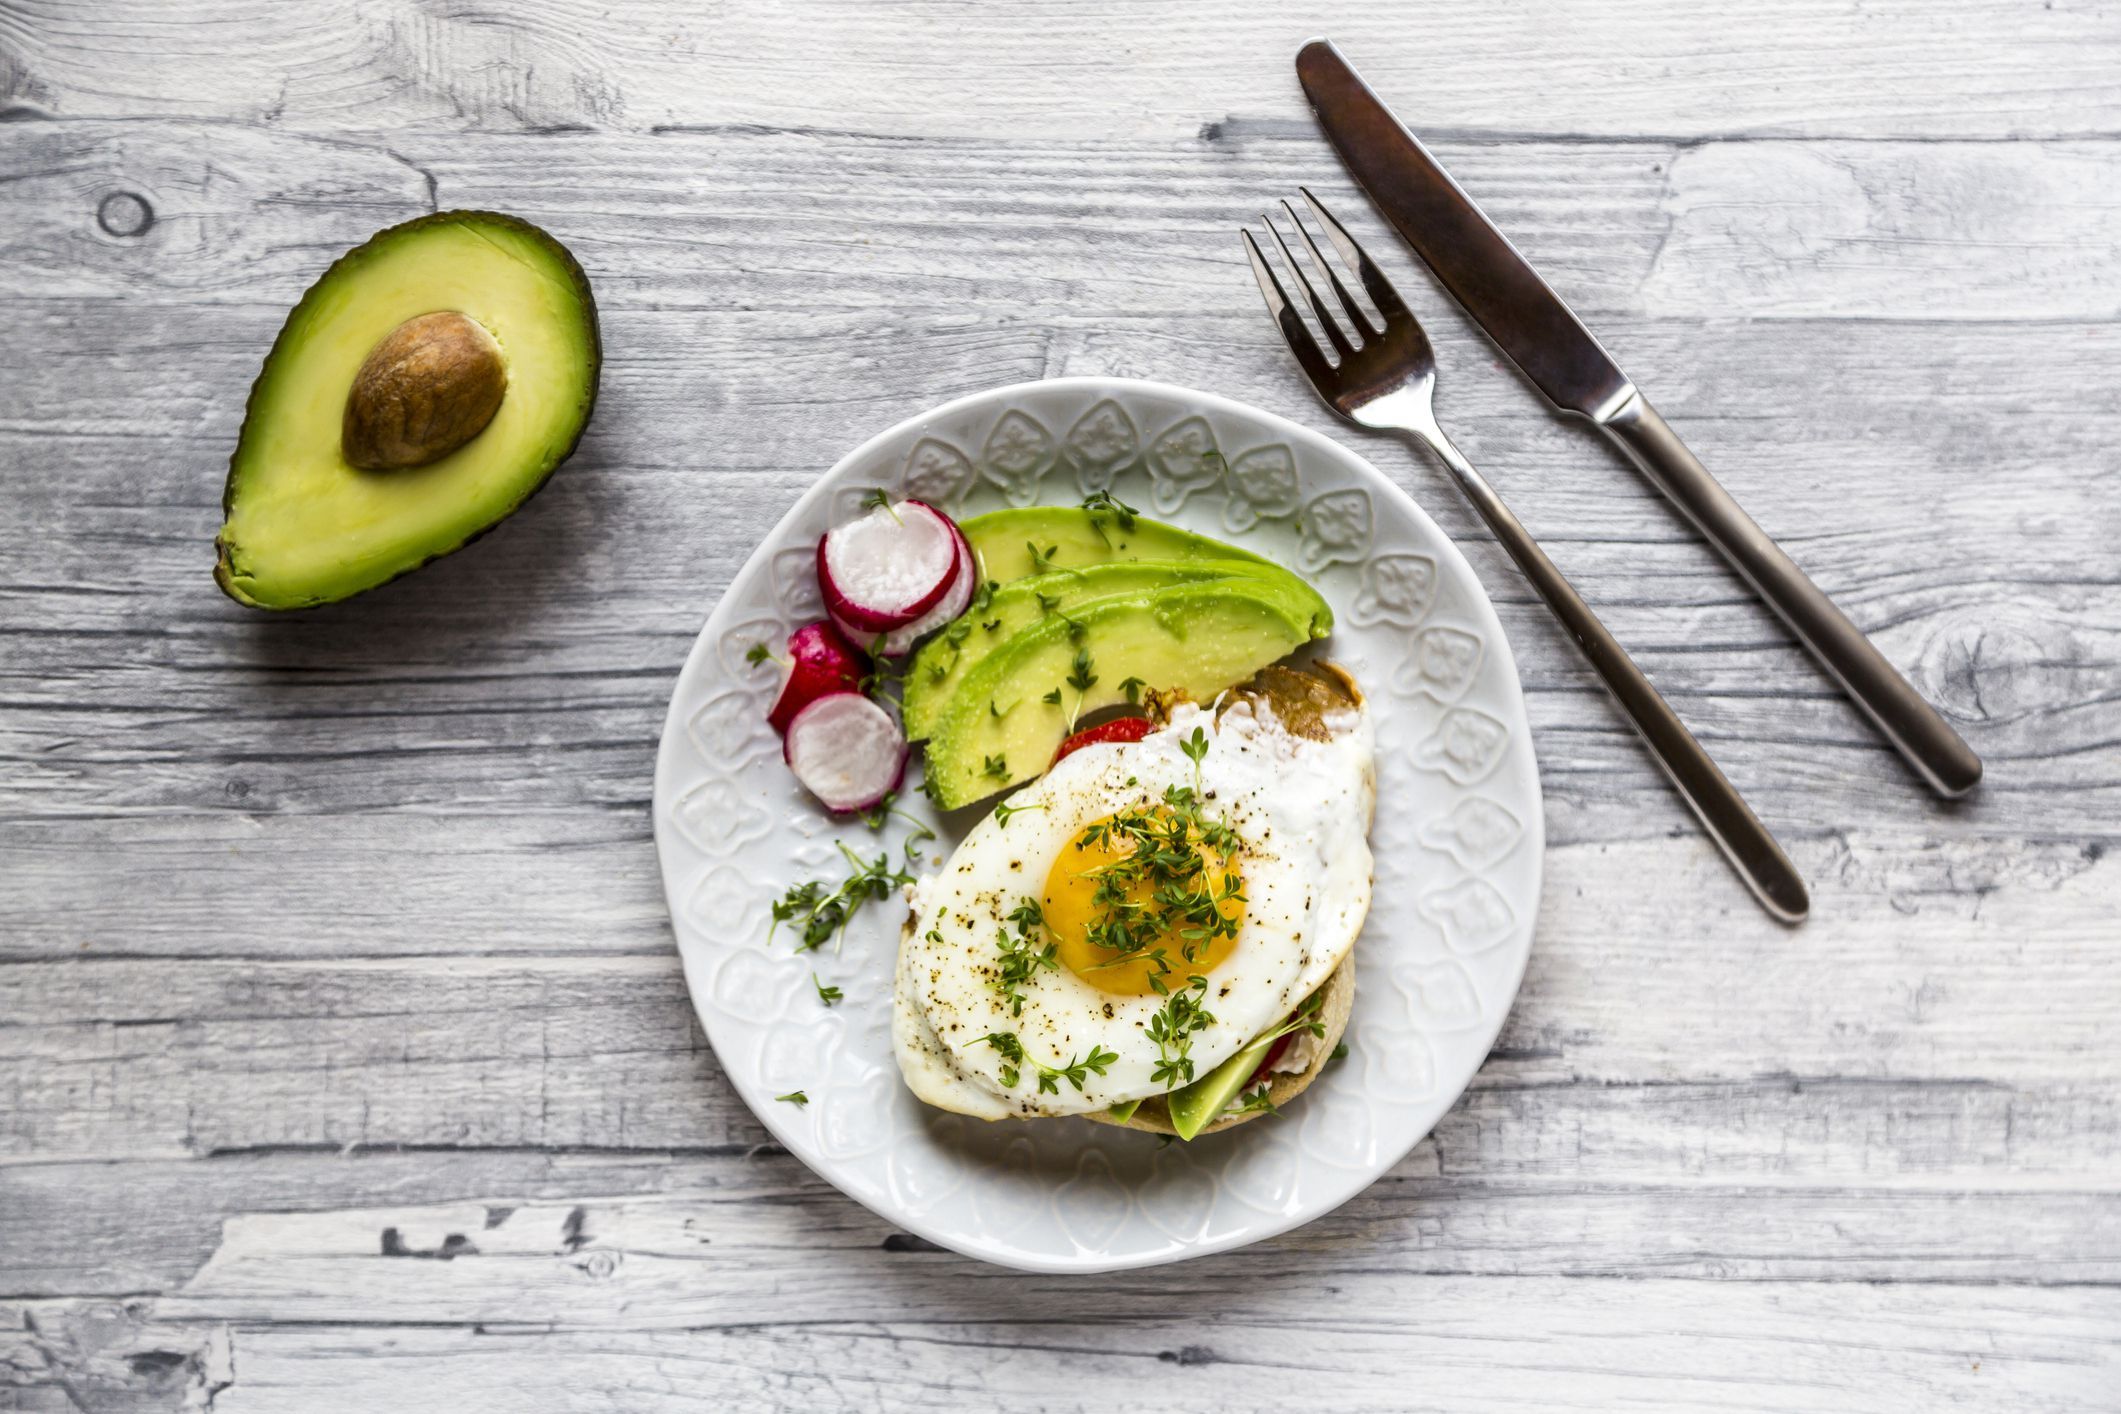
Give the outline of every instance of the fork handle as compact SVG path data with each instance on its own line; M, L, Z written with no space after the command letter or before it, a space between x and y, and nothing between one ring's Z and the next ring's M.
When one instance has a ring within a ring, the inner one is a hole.
M1808 894L1803 880L1775 839L1644 673L1507 506L1443 433L1432 425L1410 429L1443 460L1490 529L1572 637L1671 782L1762 906L1786 924L1802 921L1808 912Z
M1599 425L1666 499L1673 503L1781 619L1934 791L1947 799L1964 795L1981 779L1981 759L1868 638L1758 525L1695 457L1646 399L1637 393Z

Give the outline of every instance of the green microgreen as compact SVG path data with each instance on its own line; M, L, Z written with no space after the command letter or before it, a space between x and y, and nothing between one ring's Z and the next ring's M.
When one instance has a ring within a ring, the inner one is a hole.
M1016 925L1014 935L1006 928L997 928L997 946L1001 961L990 977L990 985L1010 1008L1012 1016L1021 1016L1025 1002L1023 987L1041 970L1058 971L1058 945L1051 941L1042 941L1045 930L1042 911L1037 900L1025 895L1008 917Z
M909 866L914 862L920 845L937 839L935 831L920 819L896 807L898 796L896 791L887 794L872 807L859 813L858 818L873 831L882 830L892 817L903 820L911 827L904 843L904 855Z
M1015 806L1002 801L996 805L994 812L997 822L1005 829L1009 819L1017 814L1044 810L1048 807L1043 802L1029 805Z
M1197 792L1201 785L1201 764L1209 748L1209 740L1202 728L1196 725L1192 732L1181 744L1181 749L1192 764L1193 788Z
M1020 1066L1024 1058L1020 1040L1014 1033L996 1032L982 1038L983 1042L994 1047L1005 1059L999 1070L999 1079L1005 1087L1013 1088L1020 1080Z
M1083 509L1094 513L1109 512L1122 530L1130 532L1135 528L1138 510L1115 497L1109 490L1101 489L1086 497L1081 504Z
M854 913L866 902L887 900L896 889L914 881L910 870L892 868L888 852L865 862L841 841L834 842L851 867L850 876L828 894L821 881L812 879L792 885L771 906L772 924L769 929L768 943L781 923L800 919L799 951L814 950L827 941L840 938ZM909 859L913 843L909 841Z
M1057 1094L1061 1082L1066 1081L1080 1094L1089 1073L1105 1075L1109 1065L1119 1059L1117 1054L1094 1045L1087 1057L1072 1057L1064 1066L1052 1067L1033 1061L1038 1092ZM999 1078L1005 1087L1014 1088L1021 1079L1021 1067L1027 1060L1020 1039L1011 1032L994 1032L982 1038L982 1042L995 1048L1004 1060L999 1069Z
M982 774L989 777L1006 780L1009 774L1005 754L983 755Z
M1194 1062L1189 1053L1192 1035L1215 1022L1204 1006L1208 978L1194 973L1178 991L1166 993L1163 1005L1151 1020L1147 1029L1148 1036L1158 1046L1159 1060L1152 1073L1153 1082L1172 1090L1194 1080Z
M1184 964L1199 965L1217 940L1236 936L1240 923L1232 906L1245 903L1241 879L1231 868L1241 843L1234 829L1206 814L1194 789L1175 786L1167 790L1158 806L1122 810L1085 828L1076 839L1077 849L1103 849L1117 857L1082 873L1096 882L1092 900L1096 912L1085 931L1086 940L1111 955L1089 970L1100 970L1126 963L1146 963L1151 989L1167 994L1163 978L1177 969L1164 943L1174 940ZM1220 858L1220 868L1211 867L1208 853Z
M775 1097L777 1101L791 1103L799 1107L805 1107L809 1102L809 1098L805 1092L799 1089Z
M1137 676L1130 676L1122 680L1119 687L1129 706L1139 706L1142 692L1146 686L1145 682Z
M1080 1094L1083 1089L1088 1072L1105 1075L1110 1064L1119 1059L1117 1054L1093 1045L1088 1057L1072 1058L1066 1065L1056 1068L1038 1064L1037 1088L1039 1092L1057 1094L1060 1080L1065 1080Z
M1323 991L1315 991L1276 1027L1254 1038L1253 1045L1269 1044L1286 1035L1301 1031L1322 1039L1326 1027L1320 1015L1323 1004Z
M875 699L890 686L903 681L905 674L903 670L895 671L888 667L882 658L872 660L870 671L861 677L858 683L858 691Z
M863 498L859 507L865 511L881 508L898 524L904 523L893 507L888 493L879 487L871 489Z
M823 984L816 974L812 972L811 979L821 1003L829 1008L843 999L843 990L837 986L830 986Z

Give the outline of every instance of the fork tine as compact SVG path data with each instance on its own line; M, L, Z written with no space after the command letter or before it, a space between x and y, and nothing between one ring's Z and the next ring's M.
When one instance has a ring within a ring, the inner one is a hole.
M1291 304L1280 282L1267 261L1249 229L1241 231L1254 274L1270 312L1306 375L1319 385L1332 376L1333 367Z
M1353 353L1353 347L1325 304L1313 287L1270 214L1262 218L1273 236L1291 273L1302 290L1319 325L1343 360Z
M1307 250L1313 266L1328 282L1362 340L1366 342L1379 336L1383 330L1371 327L1369 318L1354 299L1337 273L1319 249L1306 226L1291 203L1284 198L1281 203Z
M1396 290L1348 232L1327 210L1309 189L1299 185L1300 194L1349 268L1357 274L1381 314L1388 320L1409 312Z

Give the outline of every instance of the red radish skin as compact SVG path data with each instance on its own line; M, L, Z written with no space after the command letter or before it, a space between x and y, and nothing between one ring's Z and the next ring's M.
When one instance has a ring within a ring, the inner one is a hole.
M978 582L978 568L975 554L953 522L952 530L958 541L958 564L956 576L949 590L934 609L909 625L890 631L877 640L874 650L883 657L901 658L930 633L940 630L965 612L973 597Z
M886 632L864 630L834 615L829 621L847 639L870 657L884 656L881 651L889 636Z
M787 657L780 689L768 716L770 726L784 736L797 713L827 692L857 691L870 666L868 656L839 628L828 621L819 621L795 630L786 644Z
M898 788L903 778L909 748L898 722L880 706L859 692L832 692L816 698L795 715L784 737L784 759L798 780L830 811L844 813L871 809Z
M1092 745L1111 742L1138 742L1152 730L1154 725L1147 717L1124 716L1077 732L1066 738L1057 750L1054 759L1055 763L1079 750Z
M924 503L910 500L874 509L859 520L831 529L819 541L816 559L818 580L829 614L837 622L868 634L884 633L914 623L935 608L955 585L964 544L951 519Z

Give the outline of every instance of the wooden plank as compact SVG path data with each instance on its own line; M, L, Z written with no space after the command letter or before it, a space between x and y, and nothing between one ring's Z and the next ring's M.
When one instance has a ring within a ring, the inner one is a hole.
M1792 931L1703 909L1695 876L1717 867L1690 839L1669 839L1556 850L1531 967L1495 1064L1503 1077L1526 1083L1689 1074L1703 1080L1864 1075L1919 1080L1967 1079L1970 1054L1998 1082L2087 1075L2103 1021L2121 1001L2121 984L2098 956L2121 875L2112 854L2059 843L1919 843L1855 832L1835 843L1819 868L1824 928ZM660 946L635 953L585 935L573 956L481 955L450 935L428 953L348 961L342 947L272 961L103 957L101 947L0 968L0 1012L17 1032L48 1026L53 1037L131 1030L139 1064L172 1052L198 1059L241 1048L244 1027L284 1027L286 1040L335 1015L368 1023L422 1016L418 1030L496 1025L485 1014L552 1018L571 1027L565 1054L585 1054L601 1039L631 1050L693 1048L689 1027L667 1019L685 1003L674 951ZM386 1027L353 1026L333 1068L351 1071ZM1887 934L1911 918L1920 928L1876 951L1850 947L1850 938ZM1892 1029L1859 1026L1889 996L1899 1003ZM794 954L784 942L774 950L796 971L831 961ZM341 1043L319 1033L310 1044L330 1058ZM1668 880L1669 888L1638 890L1641 878ZM401 1049L376 1057L385 1064L411 1058Z
M1935 846L1859 837L1801 856L1818 882L1819 926L1789 934L1751 913L1705 845L1686 838L1553 850L1538 950L1495 1060L1437 1133L1440 1171L1453 1176L1569 1173L1584 1182L1648 1182L1677 1170L1711 1182L1857 1183L1874 1176L1972 1187L2091 1182L2121 1156L2121 1109L2096 1087L2121 1079L2102 1043L2121 998L2100 954L2121 894L2121 863L2068 846ZM0 965L0 1015L29 1019L0 1029L1 1156L28 1159L189 1156L262 1147L417 1146L647 1148L747 1145L763 1136L728 1090L696 1029L673 956L471 957L476 938L450 934L447 956L344 961L276 921L219 947L241 957L312 955L313 961L91 960ZM371 928L383 953L435 938L387 924ZM185 938L164 924L141 953L177 949Z
M1114 5L738 1L692 16L651 0L461 12L20 0L0 16L0 292L12 314L0 431L0 615L0 1407L24 1410L1139 1406L1211 1410L1306 1398L1330 1408L2108 1409L2121 1378L2121 1078L2109 1043L2121 982L2106 960L2121 902L2111 702L2121 691L2121 508L2106 491L2121 414L2121 107L2113 14L1982 0L1811 0L1754 9L1660 0L1621 23L1589 0L1357 12L1311 0L1146 12ZM1344 1209L1281 1239L1191 1266L1079 1282L1009 1273L923 1249L767 1144L702 1043L674 963L647 831L645 787L669 684L712 598L788 502L858 436L961 391L1058 373L1125 373L1211 387L1334 429L1297 385L1237 261L1233 225L1299 180L1322 190L1384 255L1438 339L1444 415L1793 845L1819 907L1796 933L1757 918L1537 607L1429 466L1357 438L1461 540L1495 594L1525 674L1555 841L1532 969L1494 1057L1432 1137ZM289 621L243 614L204 587L221 470L261 350L314 272L373 229L442 204L518 209L570 241L597 278L610 352L598 425L566 476L480 549L358 603ZM1607 451L1546 414L1340 182L1287 71L1295 43L1330 29L1595 326L1720 475L1965 729L1991 765L1982 793L1950 811L1925 798L1745 593Z
M387 1323L416 1305L431 1322L640 1329L842 1321L945 1320L984 1290L1003 1303L1047 1293L1056 1318L1154 1319L1170 1300L1170 1272L1107 1274L1090 1293L1079 1280L1007 1271L889 1237L890 1229L850 1203L810 1194L792 1161L764 1159L699 1195L497 1207L483 1203L247 1216L226 1221L213 1256L157 1304L169 1316L244 1321ZM1215 1260L1219 1318L1249 1324L1289 1313L1275 1279L1317 1291L1372 1277L1565 1274L1590 1281L1613 1275L1688 1281L1736 1276L1701 1259L1709 1252L1749 1250L1741 1231L1792 1222L1800 1230L1761 1234L1759 1254L1738 1263L1747 1276L1846 1282L1867 1267L1935 1286L1995 1277L2088 1291L2111 1289L2121 1271L2114 1244L2080 1221L2086 1205L2036 1199L2000 1230L1970 1236L1965 1221L2003 1206L1992 1195L1956 1194L1957 1229L1936 1197L1814 1191L1802 1205L1783 1192L1676 1190L1575 1195L1557 1185L1471 1190L1420 1178L1387 1182L1370 1199L1291 1236ZM2010 1244L2026 1239L2065 1258L2036 1263ZM1670 1206L1674 1230L1653 1236L1658 1206ZM2038 1230L2041 1217L2061 1219L2054 1230ZM1831 1223L1852 1229L1836 1245ZM1589 1271L1573 1260L1595 1253Z
M1325 1407L1350 1410L1695 1409L1841 1411L1855 1400L1871 1407L2103 1412L2120 1369L2114 1336L2121 1300L2108 1291L1463 1277L1420 1279L1356 1269L1312 1296L1303 1315L1247 1318L1257 1299L1234 1287L1238 1313L1174 1311L1168 1284L1141 1318L1117 1321L1098 1307L1097 1288L1037 1280L937 1293L945 1314L853 1322L836 1317L842 1288L814 1294L799 1321L658 1330L544 1330L501 1319L453 1329L409 1324L267 1326L164 1314L163 1303L32 1303L15 1307L21 1334L0 1335L0 1373L33 1408L91 1408L257 1410L326 1407L352 1414L422 1408L491 1412L525 1407L768 1410L789 1407L946 1410L975 1406L1098 1409L1153 1393L1159 1408L1185 1412L1280 1407L1298 1391ZM589 1277L574 1288L584 1305L614 1299ZM937 1290L901 1275L883 1290Z
M704 408L671 354L610 365L604 415L582 455L531 508L475 550L354 604L291 622L244 614L203 593L168 600L173 585L203 589L222 453L271 315L245 312L246 337L198 345L196 315L69 301L60 307L81 348L124 357L133 397L34 358L18 381L16 430L0 432L0 483L56 535L0 544L0 603L8 604L0 749L26 768L0 781L0 808L77 814L519 809L638 806L669 682L716 591L783 507L857 434L927 405L926 378L953 392L1046 365L1031 339L1014 367L987 345L937 337L918 344L893 385L822 379L832 401L797 418L768 406L770 387L743 371L727 408ZM1969 825L2109 835L2118 782L2087 766L2112 745L2100 706L2117 690L2110 546L2121 531L2121 507L2099 492L2121 372L2121 345L2099 328L1878 326L1862 335L1816 321L1723 327L1649 321L1626 332L1676 386L1666 401L1695 445L1995 764ZM1916 832L1945 827L1872 734L1720 564L1584 432L1545 416L1513 381L1472 371L1445 404L1468 444L1780 827L1802 832L1857 818ZM1664 789L1569 647L1432 470L1369 438L1362 441L1466 542L1511 631L1560 803L1557 839L1666 827ZM1248 396L1322 426L1255 324L1232 313L1213 357L1172 359L1167 326L1152 324L1084 343L1056 371L1115 363ZM642 313L638 344L749 371L764 321L726 328L679 314ZM894 316L874 313L841 328L843 359L889 335ZM2104 383L2073 416L2059 406L2055 368ZM1610 790L1616 812L1587 824L1574 804ZM702 464L673 465L673 447L704 445ZM173 422L211 429L174 441L153 431ZM1994 416L1995 401L2046 416Z
M1296 47L1319 32L1333 35L1415 125L1515 134L1929 134L1995 137L2114 131L2121 122L2109 61L2117 37L2113 17L2098 7L1957 0L1819 0L1734 11L1706 0L1662 0L1630 8L1624 24L1595 0L1428 7L1416 23L1400 12L1303 0L1228 0L1209 9L1163 8L1150 15L1119 0L998 7L948 0L878 6L853 0L801 4L748 0L697 13L649 0L486 13L317 10L294 16L264 0L209 0L174 14L148 0L83 7L60 0L23 0L10 8L1 96L33 109L71 115L218 117L304 127L405 126L492 129L646 128L669 124L851 127L899 134L1112 137L1187 134L1234 114L1308 126L1290 66Z
M1312 139L1237 128L1212 141L1137 141L1107 145L978 137L919 144L867 136L728 129L644 134L301 136L233 125L16 122L0 170L16 194L0 225L0 292L36 296L177 294L192 301L291 302L326 257L378 227L439 206L499 207L547 224L576 250L608 304L805 311L948 308L960 316L991 306L1182 318L1251 301L1234 229L1302 182L1315 187L1383 251L1392 247L1361 198ZM1439 142L1438 155L1583 314L1697 318L2108 319L2121 310L2121 142L2103 139L1994 142ZM104 198L125 191L146 199L155 220L137 237L112 236L98 219Z
M0 1398L7 1408L37 1414L72 1414L76 1411L212 1410L217 1397L233 1383L230 1333L225 1327L189 1328L155 1323L148 1308L137 1304L101 1303L16 1304L0 1302Z
M409 1149L247 1151L201 1160L44 1163L0 1169L11 1238L0 1258L0 1292L36 1299L171 1292L255 1319L390 1321L414 1310L431 1320L611 1321L611 1310L577 1305L585 1250L606 1251L625 1267L624 1321L639 1326L682 1324L748 1299L758 1320L800 1320L823 1282L879 1292L876 1306L842 1303L842 1318L886 1320L905 1314L907 1269L932 1293L1012 1286L1021 1275L934 1251L843 1197L778 1147L763 1142L666 1151ZM1221 1287L1331 1285L1349 1263L1410 1276L1493 1275L2110 1287L2121 1285L2121 1239L2097 1214L2117 1201L2107 1174L2073 1187L1924 1184L1912 1176L1870 1175L1850 1183L1691 1179L1677 1170L1632 1183L1580 1177L1561 1164L1509 1174L1442 1171L1432 1142L1335 1213L1294 1233L1218 1259ZM1170 1273L1145 1272L1101 1278L1116 1315L1150 1316ZM397 1253L452 1252L448 1295L433 1289L438 1266L384 1255L386 1228Z
M196 302L267 284L289 299L317 262L391 211L424 206L428 169L374 147L251 132L201 176L195 131L146 137L138 125L26 124L15 242L58 356L28 358L0 415L27 443L3 459L29 510L70 532L3 548L18 699L61 710L9 723L13 758L30 765L10 803L80 813L522 809L571 802L630 809L667 678L712 591L787 499L841 449L847 420L869 425L1000 377L1112 368L1202 382L1297 410L1316 425L1234 267L1185 257L1260 181L1235 170L1175 203L1190 232L1153 234L1173 181L1207 182L1188 155L1141 149L1119 163L1117 230L1142 223L1141 264L1054 224L1085 195L1061 176L1082 158L1050 148L1029 167L997 146L945 150L770 134L683 135L703 160L673 168L663 139L459 139L443 200L491 201L532 180L557 227L604 260L614 348L603 418L576 468L488 546L351 608L283 627L212 608L166 623L161 594L201 573L220 452L277 309L244 304L203 340ZM2098 322L2033 328L1763 320L1733 325L1635 315L1607 328L1705 454L1995 761L1982 824L2105 831L2117 783L2080 768L2109 744L2096 706L2113 693L2111 585L2099 569L2121 512L2096 491L2121 387L2121 344ZM1445 314L1446 412L1650 666L1785 831L1868 817L1919 830L1934 817L1879 744L1720 566L1581 432L1550 420L1512 379L1473 376L1493 355ZM1581 666L1429 469L1405 472L1496 587L1534 695L1563 840L1666 825L1670 801ZM1967 269L2015 309L2077 288L2042 285L2049 252L2028 234L1995 261L1963 201L1907 204L1906 190L1987 190L1987 147L1746 143L1771 186L1792 152L1832 151L1891 207L1885 262L1842 261L1868 289L1929 243L1983 250ZM1641 229L1547 252L1619 306L1660 287L1727 310L1765 253L1716 254L1724 207L1711 201L1682 276ZM1553 231L1583 229L1563 167L1593 150L1617 183L1613 221L1653 199L1645 156L1564 145L1533 161L1511 148L1482 179L1548 201ZM90 194L134 171L154 175L176 261L81 235ZM708 319L665 302L699 303L699 264L763 246L790 221L789 259L737 262L720 296L758 308ZM948 304L987 320L1027 307L1061 310L1051 328L903 331L907 310ZM2016 459L2014 528L2039 539L2052 566L2029 584L2018 541L1997 535L1996 466ZM764 145L783 191L770 209L725 171L716 146ZM910 167L939 173L941 209L867 202ZM834 401L789 418L782 401L790 379ZM270 716L270 746L236 750L234 725ZM1813 251L1831 247L1833 212L1797 227ZM1234 157L1249 170L1293 145L1265 138ZM2048 190L2024 221L2070 214L2069 194ZM466 670L478 646L536 667ZM896 352L880 382L865 352L885 341ZM127 863L99 859L93 881L115 887ZM878 206L885 239L847 222ZM171 448L198 472L170 487ZM700 399L701 366L717 369L714 398ZM978 220L1012 182L1020 200ZM713 496L670 494L712 477ZM632 205L606 211L617 178ZM2094 238L2114 223L2077 212Z
M9 824L0 840L0 871L10 883L0 894L0 954L25 962L95 950L108 954L276 957L429 953L442 946L464 954L611 951L669 952L670 934L642 801L624 809L509 812L474 824L461 815L430 812L274 818L210 814Z

